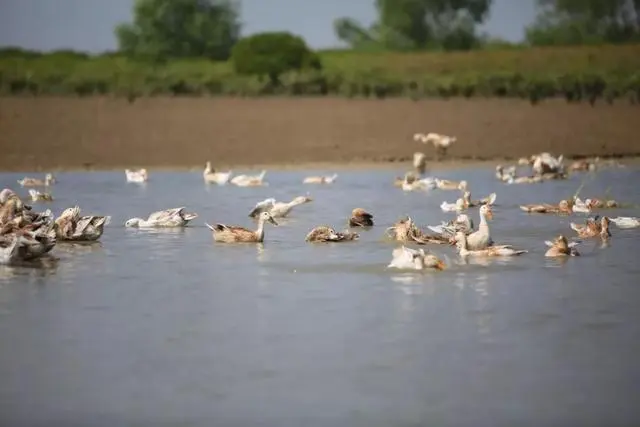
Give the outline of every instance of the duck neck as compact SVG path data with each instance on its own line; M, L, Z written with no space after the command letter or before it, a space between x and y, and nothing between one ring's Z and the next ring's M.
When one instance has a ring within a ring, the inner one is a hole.
M261 218L258 223L258 226L256 231L256 235L258 239L259 242L262 242L264 239L264 223L265 223L264 219Z
M205 167L204 174L208 174L212 173L211 163L209 162L207 162Z
M482 212L480 212L480 220L479 229L483 229L488 231L488 222L487 222L485 214Z
M288 210L296 206L300 205L304 203L304 201L295 199L292 200L286 204Z

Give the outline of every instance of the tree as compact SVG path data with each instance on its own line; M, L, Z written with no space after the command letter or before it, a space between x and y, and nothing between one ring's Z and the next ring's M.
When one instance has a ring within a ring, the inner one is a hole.
M475 32L476 26L486 20L491 4L491 0L376 0L375 3L378 14L378 20L368 31L358 23L347 18L341 18L333 24L338 38L356 49L365 41L375 40L387 49L400 50L422 49L432 46L438 46L449 50L470 49L477 43L478 38Z
M231 58L235 69L238 74L252 74L260 76L268 76L274 85L279 84L279 76L288 71L307 69L321 69L321 64L318 56L308 48L303 39L288 32L269 32L256 34L242 39L233 47Z
M229 57L231 49L239 37L240 31L237 2L232 0L135 0L133 8L133 22L121 24L114 28L120 51L126 54L160 59L182 57L205 57L217 60L224 60Z
M537 0L538 15L535 23L526 30L526 38L529 43L535 45L599 43L600 42L619 43L640 39L640 0Z

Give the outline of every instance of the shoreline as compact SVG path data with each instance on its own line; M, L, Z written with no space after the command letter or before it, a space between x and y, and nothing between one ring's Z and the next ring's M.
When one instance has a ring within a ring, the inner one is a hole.
M0 171L86 170L117 170L145 168L149 170L202 170L208 160L215 169L262 169L404 168L412 162L414 152L424 152L429 169L458 167L483 163L509 163L536 153L547 152L567 158L602 157L640 157L640 145L637 140L638 107L619 103L611 105L575 105L560 101L549 101L534 107L521 100L497 99L411 101L396 99L381 100L316 98L222 99L148 98L130 104L125 101L106 97L70 98L0 98L0 147ZM457 137L441 163L435 160L435 147L417 142L412 137L417 132L425 133L434 132Z
M408 171L412 169L412 164L410 160L404 161L366 160L355 160L353 161L282 163L244 164L227 164L213 165L217 170L222 172L238 170L252 172L264 170L271 171L300 171L304 170L317 171L321 173L328 173L335 170L392 170L403 169ZM491 159L447 159L440 161L427 161L427 171L459 169L488 166L494 167L499 164L506 166L517 164L517 158L495 158ZM34 174L52 172L50 173L83 172L122 172L126 169L138 169L145 166L134 167L125 165L118 167L92 167L76 166L28 169L21 168L13 169L0 168L0 174L19 173L30 173ZM205 164L201 166L169 166L145 167L150 172L202 172ZM625 165L633 165L640 164L640 154L615 154L606 156L599 156L602 161L618 161ZM580 156L565 156L565 163L576 160L592 158L596 156Z

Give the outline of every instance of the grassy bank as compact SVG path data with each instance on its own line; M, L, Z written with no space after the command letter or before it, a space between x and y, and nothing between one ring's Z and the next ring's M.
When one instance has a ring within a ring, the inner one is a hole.
M417 99L431 97L515 97L529 99L533 104L545 98L562 96L570 102L625 99L635 103L640 102L640 45L618 46L487 50L459 53L361 53L345 51L321 52L323 72L295 73L283 76L281 86L274 87L265 79L235 75L230 63L216 63L203 60L176 61L163 64L152 64L115 56L84 57L70 54L35 55L31 56L9 55L0 58L0 92L4 95L82 95L111 94L128 97L132 100L139 96L168 95L192 96L335 95L350 97L409 97Z

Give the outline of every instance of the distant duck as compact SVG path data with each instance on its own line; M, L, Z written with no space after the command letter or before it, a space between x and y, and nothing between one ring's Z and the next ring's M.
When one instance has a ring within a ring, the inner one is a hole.
M338 175L334 173L333 175L329 176L311 176L304 178L303 183L306 184L331 184L337 179Z
M305 241L310 242L337 242L350 241L358 239L359 237L358 233L348 231L338 232L334 228L327 226L319 226L312 229L305 237Z
M138 170L133 170L125 169L126 182L139 183L144 183L148 181L148 173L146 169L143 168Z
M44 193L34 189L29 189L29 193L31 200L35 202L38 201L53 201L53 196L49 193Z
M213 235L214 241L224 243L262 243L264 240L264 226L267 221L278 227L278 224L272 216L267 212L262 212L258 218L258 228L254 231L238 226L230 226L218 223L214 226L204 223L212 231Z
M230 183L240 187L255 186L261 186L266 185L264 178L267 172L268 171L264 170L258 175L238 175L230 179Z
M436 256L430 253L426 253L422 248L418 250L409 248L404 245L398 248L397 248L392 251L392 259L387 268L391 268L411 270L444 270L446 267L443 261Z
M256 218L263 212L269 212L273 218L282 218L287 216L294 207L313 201L310 197L304 196L299 196L288 202L278 202L273 198L269 198L257 203L249 214L250 217Z
M25 177L22 179L17 181L19 185L24 187L35 186L49 186L57 182L51 173L47 173L44 180L36 179L38 178Z
M226 172L217 172L212 168L211 164L208 160L206 163L205 169L203 172L203 178L206 183L214 183L220 185L227 184L230 180L233 171L230 170Z
M467 181L463 180L458 182L456 181L447 180L439 179L435 179L435 184L438 189L445 190L457 190L466 191L468 186Z
M350 217L348 223L350 227L369 227L374 226L373 215L361 208L353 209Z

